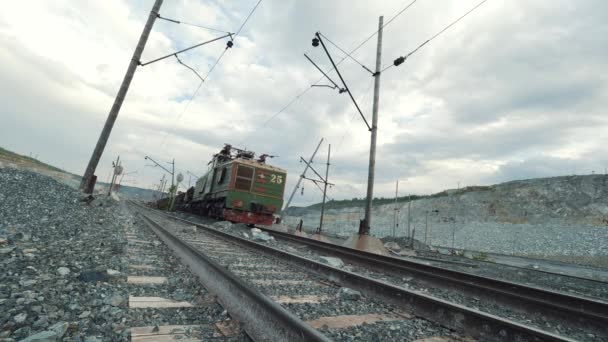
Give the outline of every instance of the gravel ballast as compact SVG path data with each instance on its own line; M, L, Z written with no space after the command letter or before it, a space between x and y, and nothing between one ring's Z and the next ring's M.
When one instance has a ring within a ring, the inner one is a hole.
M193 229L191 225L180 223L147 211L152 219L171 231L185 241L189 242L221 265L230 270L264 294L272 298L283 296L317 296L325 298L317 303L286 303L280 304L306 322L338 316L385 315L392 316L401 311L394 306L368 298L353 290L342 287L330 280L308 272L301 268L267 254L215 236L201 229ZM321 326L320 331L338 341L353 341L376 340L374 336L382 336L387 340L413 341L422 338L447 337L457 341L464 339L461 334L445 328L433 322L412 316L406 319L399 318L386 322L379 322L343 328L328 328ZM213 227L237 233L234 226L226 222L218 223ZM273 238L264 243L277 244ZM252 240L254 231L249 230L248 235ZM244 236L245 231L238 230L238 234Z
M238 331L230 337L222 335L215 325L230 321L230 316L201 285L197 278L192 275L155 236L139 218L133 217L122 202L102 195L91 201L83 201L85 196L72 188L44 175L10 168L0 168L0 342L31 341L129 341L132 327L160 327L170 325L189 325L185 333L174 338L197 338L207 341L247 341L247 337ZM195 307L160 308L129 308L130 297L159 297L191 303ZM127 283L128 276L167 276L167 283L158 285L140 285ZM136 269L131 266L151 263L158 270Z
M371 270L364 266L345 260L339 260L345 264L341 268L373 278L389 282L408 289L424 293L469 307L516 321L528 325L532 325L544 330L553 332L581 340L593 340L596 336L587 332L544 320L543 318L526 315L492 301L486 301L479 298L444 289L420 281L406 272L384 272L380 270ZM536 274L536 279L517 269L513 269L499 265L481 270L475 268L475 273L480 273L487 276L495 277L502 272L501 278L510 278L509 280L524 283L532 283L537 286L554 288L566 292L578 292L585 295L596 297L605 297L605 288L597 288L597 284L590 284L585 280L575 280L560 276L541 273ZM272 246L300 256L322 262L328 259L328 255L320 253L304 245L285 241L280 239L269 242ZM213 227L238 236L243 236L249 229L243 225L237 224L230 227L218 224L212 224ZM195 221L209 222L207 219L181 213L176 215ZM457 266L447 265L445 267L452 268Z
M100 337L115 341L126 340L128 331L125 325L127 295L124 276L125 266L121 258L126 241L121 226L121 218L116 211L116 203L106 197L96 199L88 205L81 201L82 195L73 189L48 177L27 171L0 167L0 340L6 341L33 340L44 337L49 339L90 340Z

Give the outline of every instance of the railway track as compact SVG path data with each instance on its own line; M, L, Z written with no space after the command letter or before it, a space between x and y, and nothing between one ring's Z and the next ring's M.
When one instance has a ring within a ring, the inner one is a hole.
M388 283L336 268L293 254L213 229L205 225L195 225L199 228L196 236L207 236L208 241L197 241L206 254L225 255L241 255L233 257L241 264L245 260L255 260L254 264L265 265L276 263L277 258L298 268L296 279L288 278L294 276L294 269L283 272L290 276L286 279L280 278L275 274L266 277L267 283L256 281L264 269L243 270L247 265L225 263L224 267L232 270L247 282L261 288L264 292L273 289L288 287L291 279L293 285L300 281L311 281L323 284L333 284L358 290L376 302L392 306L389 310L382 306L375 307L379 312L370 311L370 315L383 315L400 310L408 317L421 317L459 332L462 336L466 335L485 340L522 341L567 341L571 339L524 324L505 319L430 296L423 293L396 286ZM274 300L283 301L282 305L294 309L299 317L307 318L306 314L297 311L298 305L286 303L286 296L299 291L293 287L285 294L275 294L268 292ZM316 276L317 280L307 280L301 277L307 274ZM230 244L230 247L216 249L211 246ZM320 291L311 296L323 297L327 292ZM336 303L326 303L324 307L334 307ZM388 316L380 319L390 320L398 318ZM162 230L157 223L149 222L158 229ZM180 239L174 235L170 240ZM191 227L193 222L185 221ZM164 234L173 234L165 230ZM148 210L144 215L151 215ZM193 235L188 239L196 239ZM190 245L184 241L184 246Z
M438 254L435 252L423 252L422 255L419 255L412 257L418 259L424 259L441 263L452 264L456 265L460 264L476 268L482 268L485 266L493 266L500 265L504 268L517 270L526 273L541 274L563 279L567 281L583 281L596 284L598 286L607 286L608 282L602 279L602 276L594 277L591 275L576 275L564 272L560 272L541 268L536 268L532 267L535 263L544 261L545 260L531 258L521 257L523 259L527 259L530 265L524 266L516 265L498 260L493 261L483 260L460 256L455 256L447 254ZM446 250L449 247L440 247L434 246L436 248ZM489 257L492 258L494 254L489 254ZM511 255L505 255L505 257L511 257ZM501 254L495 254L499 256Z
M128 293L128 319L124 324L130 327L127 340L135 342L162 342L179 340L183 341L216 340L247 341L246 335L233 320L224 313L224 309L191 273L155 235L142 220L134 220L125 206L125 215L126 221L124 225L127 242L124 258L128 266L128 275L124 291Z
M427 291L432 295L470 307L478 308L483 311L535 326L540 329L566 336L574 337L578 340L594 340L598 338L608 340L608 303L604 301L552 290L454 270L400 258L390 257L359 251L325 242L258 227L271 233L283 246L288 243L295 247L299 245L323 255L337 257L345 261L353 272L360 273L396 284L405 284L411 289Z
M385 277L395 283L408 276L413 277L423 286L430 286L448 291L456 291L475 298L489 300L498 304L507 306L529 317L536 316L544 321L549 321L566 326L574 326L582 332L589 331L608 339L608 302L551 290L453 270L399 258L389 257L352 249L316 240L267 229L259 227L273 234L274 238L307 246L326 255L338 257L352 262L361 268L373 270L376 277ZM472 305L479 306L478 302ZM581 337L587 334L582 333Z
M390 282L394 284L403 284L403 279L409 279L409 287L415 290L429 291L432 295L470 307L474 307L491 314L495 314L560 335L574 337L578 340L594 340L600 338L608 339L608 303L602 301L550 290L467 273L397 258L387 257L355 250L336 245L267 229L275 237L282 241L306 246L327 256L334 256L350 262L354 272ZM190 224L196 223L173 216L169 217ZM305 253L298 253L309 257Z
M360 337L366 340L374 339L370 334L374 327L380 339L411 340L439 335L454 341L461 340L460 335L433 323L399 312L390 306L367 300L352 300L335 297L335 293L339 288L333 283L269 255L255 255L250 248L236 244L233 240L199 231L195 233L188 231L190 226L172 225L149 213L140 213L154 231L200 278L207 288L218 296L220 302L229 312L245 325L244 329L255 340L272 340L323 341L348 339L337 336L326 336L317 330L326 325L330 327L347 328L366 322L367 337ZM398 333L412 334L406 338L397 337Z

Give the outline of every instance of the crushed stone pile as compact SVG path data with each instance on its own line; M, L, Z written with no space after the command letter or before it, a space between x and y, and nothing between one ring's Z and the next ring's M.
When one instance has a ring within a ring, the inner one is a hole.
M128 340L128 330L124 324L127 318L126 264L120 259L126 248L126 242L117 205L112 199L101 197L87 203L79 192L48 177L27 171L5 168L0 169L0 341L110 340L115 341Z

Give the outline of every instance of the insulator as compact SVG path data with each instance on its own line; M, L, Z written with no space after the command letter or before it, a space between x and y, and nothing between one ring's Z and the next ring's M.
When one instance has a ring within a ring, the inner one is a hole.
M233 42L232 41L228 41L227 44L227 48L232 48L233 46Z
M405 57L401 56L403 57L400 57L394 60L394 66L398 66L404 62L405 61Z
M301 191L301 195L305 194L304 193L304 187L302 187Z
M312 39L312 46L314 47L318 47L319 45L319 39L315 37L315 38Z

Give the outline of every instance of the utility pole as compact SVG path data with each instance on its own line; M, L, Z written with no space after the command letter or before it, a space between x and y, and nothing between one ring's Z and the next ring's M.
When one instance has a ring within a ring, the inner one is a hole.
M375 77L374 88L373 109L373 113L371 131L371 138L369 164L367 191L367 197L365 211L365 217L359 230L359 235L369 235L371 224L371 214L373 195L373 191L375 171L375 163L376 147L377 129L379 102L380 79L381 69L381 55L382 45L383 23L383 16L379 16L379 22L376 60L376 64L375 73L372 75Z
M161 184L161 201L164 197L164 191L166 184L167 180L165 179L164 178Z
M397 180L396 183L395 197L394 206L394 225L392 235L394 239L398 225L398 221L397 223L398 217L398 209L397 205L398 193L398 188L399 180Z
M162 199L163 194L161 189L163 188L163 183L165 179L165 175L163 173L162 179L161 177L160 182L158 186L159 196L159 200Z
M190 175L189 180L188 188L190 188L191 184L191 179L193 175L195 178L195 182L199 177L188 170L186 172Z
M173 158L171 163L172 165L172 171L171 173L172 177L172 181L171 186L174 187L175 173L175 162Z
M408 208L407 225L407 237L410 238L410 233L411 215L411 195L408 195Z
M153 25L159 13L163 0L156 0L147 20L121 85L96 145L81 181L80 189L91 194L95 184L92 181L96 168L102 155L119 112L137 67L144 49Z
M176 189L174 189L175 168L175 163L173 158L172 162L168 162L166 163L172 164L172 170L170 171L166 168L151 158L147 156L145 156L145 160L149 160L161 168L172 176L171 183L171 187L169 190L170 194L168 195L173 196L174 193ZM163 191L164 189L164 184L163 186ZM162 198L162 193L161 195L161 200Z
M300 186L302 180L305 176L308 169L309 169L310 165L312 162L324 139L325 138L322 138L310 158L303 171L286 204L280 216L282 220L283 218L284 212L289 206L296 192Z
M139 171L131 171L133 172L124 173L124 172L122 173L120 181L118 183L119 187L120 186L125 175L134 174L138 172Z
M116 162L112 164L114 165L113 169L112 176L109 188L108 195L109 196L111 195L114 184L118 175L122 173L122 168L120 162L120 156L118 156Z
M425 213L425 229L424 242L426 245L427 241L428 225L428 210L426 210Z
M318 232L320 234L322 230L324 213L324 210L326 198L326 194L328 183L328 175L330 163L330 158L331 144L329 144L328 147L328 152L326 170L326 176L324 181L323 198L321 210L320 221Z

